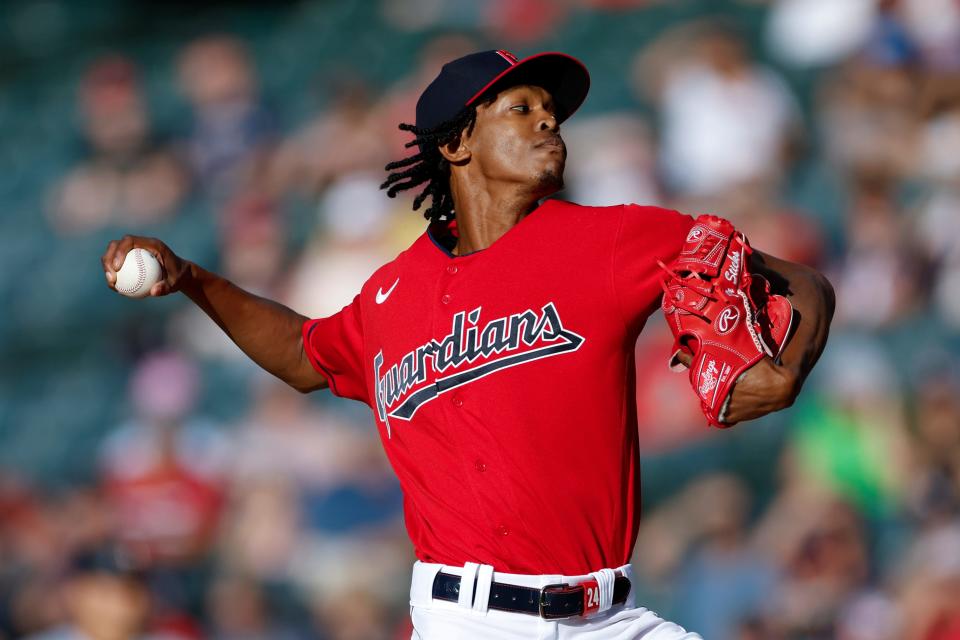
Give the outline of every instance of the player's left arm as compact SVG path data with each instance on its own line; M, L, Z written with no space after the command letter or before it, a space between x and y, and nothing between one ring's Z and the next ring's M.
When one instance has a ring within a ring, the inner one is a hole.
M793 306L795 328L777 364L767 356L750 368L734 386L725 419L732 423L749 420L791 406L797 397L806 378L822 353L826 343L835 307L835 294L829 281L817 271L809 267L788 261L754 250L750 257L749 267L751 272L763 274L770 282L773 292L788 297Z

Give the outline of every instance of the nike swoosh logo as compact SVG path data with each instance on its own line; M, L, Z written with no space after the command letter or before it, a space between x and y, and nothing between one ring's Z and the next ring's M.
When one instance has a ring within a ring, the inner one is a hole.
M384 293L380 287L376 294L376 303L380 304L384 303L391 294L399 282L399 278L398 277L391 287Z

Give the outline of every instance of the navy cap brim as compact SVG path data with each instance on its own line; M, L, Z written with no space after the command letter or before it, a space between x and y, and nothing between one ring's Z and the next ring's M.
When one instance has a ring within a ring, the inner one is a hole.
M575 58L566 54L557 52L543 52L526 58L507 68L495 77L466 102L466 106L473 104L483 97L512 86L527 84L542 87L550 92L554 102L558 124L571 116L584 102L590 87L590 77L585 65Z

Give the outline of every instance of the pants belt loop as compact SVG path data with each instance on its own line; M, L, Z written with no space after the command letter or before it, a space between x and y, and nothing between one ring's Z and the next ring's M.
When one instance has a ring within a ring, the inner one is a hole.
M601 613L608 610L612 607L614 586L616 573L613 569L605 568L590 574L597 581L599 588L599 608L597 613Z
M476 586L475 595L472 608L474 612L485 614L488 609L489 599L494 570L492 565L480 565L476 577Z
M467 562L463 567L460 584L458 605L463 608L472 609L474 590L479 563Z

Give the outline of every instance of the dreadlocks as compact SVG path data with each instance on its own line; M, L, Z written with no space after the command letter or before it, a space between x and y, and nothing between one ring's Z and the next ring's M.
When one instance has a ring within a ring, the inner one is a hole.
M413 203L413 210L418 210L429 195L431 204L424 213L424 217L431 222L453 219L454 215L452 196L449 183L450 163L439 153L439 147L454 141L464 130L471 131L476 121L476 105L464 109L454 118L431 129L422 129L410 124L402 123L398 128L412 133L416 138L405 145L406 149L418 145L420 152L404 159L387 164L384 169L391 172L380 188L387 189L387 195L393 199L397 193L426 184L425 188L417 195Z

